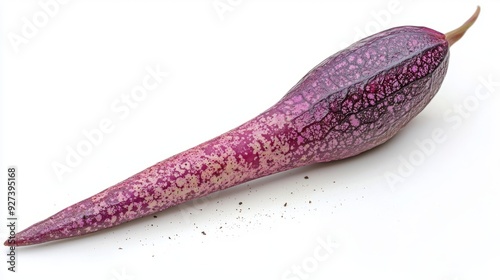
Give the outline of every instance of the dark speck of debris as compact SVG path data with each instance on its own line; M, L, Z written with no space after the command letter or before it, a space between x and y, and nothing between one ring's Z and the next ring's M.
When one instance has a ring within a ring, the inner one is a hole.
M309 204L313 203L311 202L313 201L309 200Z
M309 177L308 176L304 176L304 179L309 179Z
M122 247L117 248L120 250L122 250Z
M156 214L155 216L154 214L153 218L157 218Z
M284 205L285 208L287 206L287 202L285 202Z
M200 232L204 235L206 235L206 233L204 231Z
M239 205L242 205L244 203L240 202L239 201Z

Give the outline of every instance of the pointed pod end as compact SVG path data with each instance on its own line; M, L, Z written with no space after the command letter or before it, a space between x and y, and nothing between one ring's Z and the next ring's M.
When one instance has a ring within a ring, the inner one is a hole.
M5 246L12 247L18 247L31 245L38 244L50 241L52 241L50 234L53 232L46 230L50 229L47 220L51 221L48 219L41 222L35 224L15 234L15 236L10 236L4 243Z
M456 29L445 34L445 37L448 42L448 44L450 47L461 38L465 33L474 23L477 19L480 13L480 6L477 6L475 13L461 26Z
M11 247L18 247L22 246L31 245L31 243L27 240L23 238L17 238L17 235L15 239L8 238L4 243L4 246Z
M26 243L26 240L19 239L17 238L13 239L9 238L4 242L4 246L11 247L17 247L21 246L30 245Z

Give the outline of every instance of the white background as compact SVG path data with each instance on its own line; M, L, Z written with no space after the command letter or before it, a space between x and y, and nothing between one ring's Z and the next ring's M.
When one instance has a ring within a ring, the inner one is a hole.
M191 279L422 279L437 280L500 279L500 147L500 78L497 36L499 4L493 1L243 1L70 1L51 8L52 14L43 23L44 1L16 1L1 1L0 73L1 99L1 183L6 183L7 166L18 166L18 231L112 185L157 162L233 128L273 105L308 71L319 62L365 35L399 25L424 25L445 33L461 25L480 3L482 12L474 27L452 48L448 74L437 96L426 109L386 145L352 159L302 168L251 182L158 214L86 237L17 249L16 273L7 272L7 248L2 249L1 265L2 279L38 279L38 275L55 279L146 279L150 278ZM114 127L84 158L59 180L52 167L55 162L64 164L69 150L86 140L82 130L96 130L103 119L110 119ZM170 73L125 118L110 107L142 82L149 66ZM6 186L1 189L1 224L7 223ZM36 31L23 35L27 22L37 22ZM436 130L445 136L437 142L431 137ZM387 180L388 174L401 177L396 183ZM1 226L0 236L7 238L7 227ZM25 38L17 46L11 38ZM329 241L336 243L325 249L323 244ZM482 81L492 81L488 89Z

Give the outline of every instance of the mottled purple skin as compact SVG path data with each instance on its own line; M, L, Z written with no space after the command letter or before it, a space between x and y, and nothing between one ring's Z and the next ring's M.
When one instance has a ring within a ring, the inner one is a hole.
M406 26L390 29L364 39L325 60L313 69L274 106L250 121L224 134L165 160L91 197L73 205L17 234L16 246L29 245L86 234L110 227L157 212L184 202L258 178L305 165L348 158L368 150L385 142L392 137L427 105L439 89L445 75L448 63L448 44L443 34L427 28Z

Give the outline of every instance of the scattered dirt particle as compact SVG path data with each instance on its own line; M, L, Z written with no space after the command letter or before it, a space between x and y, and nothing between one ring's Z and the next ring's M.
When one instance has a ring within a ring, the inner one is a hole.
M153 218L157 218L156 214L155 216L154 214Z
M121 250L124 248L120 247L117 249Z
M284 205L284 207L287 207L287 202L285 202Z
M239 205L242 205L244 203L240 202L239 201Z
M304 179L309 179L309 177L308 176L304 176Z
M204 235L206 235L206 232L204 231L200 232Z
M309 200L309 204L313 203L311 202L313 201Z

